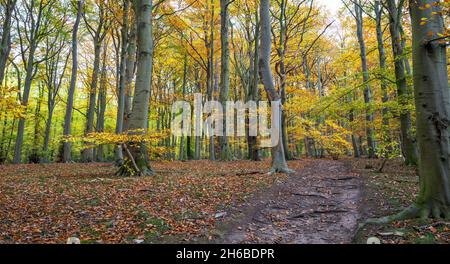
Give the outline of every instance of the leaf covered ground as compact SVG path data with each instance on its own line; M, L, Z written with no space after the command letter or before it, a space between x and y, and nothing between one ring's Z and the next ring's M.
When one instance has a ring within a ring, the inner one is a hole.
M228 206L241 203L252 194L285 180L287 176L279 175L270 176L266 174L270 167L269 161L261 162L234 161L229 163L202 161L190 162L159 162L153 164L158 176L137 178L121 178L113 176L116 169L110 164L76 164L20 165L0 166L0 243L63 243L71 236L79 237L83 243L134 243L139 240L145 243L184 242L194 241L199 237L213 239L212 231ZM295 161L290 166L300 171L304 164L300 161Z
M312 160L292 161L289 166L297 171L292 176L278 175L269 176L270 161L256 162L243 161L223 162L198 161L184 162L153 162L157 177L132 177L126 178L113 176L116 170L111 164L52 164L14 165L0 166L0 243L65 243L68 237L76 236L84 243L178 243L217 242L231 237L230 241L265 243L326 243L349 242L353 233L352 228L346 229L339 227L348 216L359 218L360 223L370 217L378 217L396 213L414 201L418 185L418 178L414 168L404 166L398 161L389 161L383 173L375 172L381 162L362 159L350 159L342 161ZM368 237L376 236L384 243L402 244L409 243L450 243L449 223L442 221L403 221L383 226L367 226L360 230L354 239L353 243L365 243ZM332 227L344 230L348 236L340 235ZM357 186L358 195L349 196L354 191ZM247 215L249 219L239 219L241 214Z

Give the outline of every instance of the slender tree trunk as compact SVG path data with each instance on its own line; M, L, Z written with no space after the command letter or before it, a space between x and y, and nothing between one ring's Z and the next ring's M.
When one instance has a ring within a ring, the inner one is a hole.
M97 97L98 78L100 69L101 44L98 39L94 39L94 63L93 70L91 78L91 82L89 90L89 99L87 115L86 126L85 134L87 135L91 133L95 132L94 122L95 118L95 113ZM94 159L94 152L92 147L87 146L82 152L82 156L83 162L92 162Z
M126 76L127 57L128 39L128 25L129 1L125 0L123 2L123 17L121 35L122 39L121 44L120 67L119 74L119 85L117 93L118 99L118 106L116 122L116 134L122 134L123 130L125 110L126 90L127 81ZM115 159L117 164L123 164L123 155L122 148L120 145L115 148Z
M35 40L32 40L30 46L29 57L28 55L26 74L25 81L22 98L21 104L26 108L28 105L29 97L35 68L34 67L34 59L36 48ZM26 120L24 116L19 119L16 140L13 163L18 164L22 162L22 151L24 136L25 124Z
M183 99L187 98L186 97L187 75L188 65L187 54L185 54L184 57L183 74L183 78L182 89ZM180 145L179 156L179 160L183 161L186 160L185 141L185 135L183 135L181 136ZM187 125L188 124L183 124L183 126ZM187 120L183 120L184 123Z
M136 70L136 48L137 50L136 43L136 23L134 23L131 29L129 38L128 43L127 55L126 72L126 80L125 103L125 110L124 117L123 132L128 130L129 117L131 113L132 109L133 87L133 81L135 76Z
M49 103L48 106L48 111L46 123L45 128L45 134L44 141L43 152L42 154L44 155L43 160L44 162L48 162L49 161L49 157L48 153L50 141L51 132L51 128L54 110L54 105L51 103Z
M76 85L77 81L78 65L78 31L81 18L82 14L82 9L83 5L82 1L77 1L77 17L74 26L72 34L72 69L70 85L68 92L68 96L65 115L64 124L64 131L63 133L64 137L69 137L71 134L71 126L73 110L75 93ZM63 145L62 162L67 163L72 161L71 152L71 143L67 141L63 141Z
M209 63L207 77L207 88L208 100L211 101L214 99L213 93L214 85L214 72L215 74L214 60L215 48L214 43L215 33L214 35L215 21L215 1L211 0L211 8L210 31L210 39L208 44L209 46L209 57L208 61ZM210 160L215 161L215 141L214 136L209 136L209 156Z
M402 150L406 165L417 165L417 156L418 154L414 137L411 133L411 116L407 108L409 95L407 78L405 70L404 55L404 51L402 43L402 38L400 32L399 9L395 0L387 0L387 4L389 13L389 26L392 42L395 70L398 100L401 110L400 117Z
M227 110L226 103L229 99L230 79L230 62L229 28L229 10L230 0L220 0L220 4L221 10L220 14L221 20L221 63L220 86L220 102L224 108L223 117L223 127L224 135L219 138L220 144L221 160L227 161L232 159L232 154L229 146L228 139L226 134L227 130Z
M103 63L101 72L99 92L98 103L98 109L96 129L98 133L103 133L105 125L105 115L107 104L106 100L107 92L107 51L108 53L107 46L106 42L103 51ZM104 161L104 146L100 145L97 149L96 158L97 161L102 162Z
M270 62L271 48L272 43L271 36L270 9L270 0L261 0L260 3L261 29L259 71L260 77L267 93L269 99L273 102L281 102L281 98L275 88ZM284 153L283 139L283 135L281 132L281 118L282 106L280 103L280 113L278 120L278 124L272 124L272 126L277 126L279 137L277 144L272 147L272 173L289 173L294 172L288 168L288 167Z
M355 11L357 26L357 35L360 48L360 54L362 66L363 77L363 81L367 87L364 90L364 98L366 105L366 129L368 148L368 152L369 158L376 158L376 153L374 136L374 132L372 127L374 119L372 111L372 107L370 105L372 101L372 91L369 83L369 75L368 64L367 59L366 46L363 34L363 18L362 14L363 12L360 0L356 0L355 3Z
M375 8L376 24L377 40L379 56L380 72L380 77L382 97L382 102L386 105L389 100L388 93L388 86L387 81L384 77L385 74L387 74L386 53L385 52L383 34L382 23L382 19L383 9L381 5L380 1L376 1L374 6ZM388 113L389 115L389 109L387 106L383 106L382 113L382 122L383 126L382 130L383 136L383 140L387 143L391 142L390 133L390 127ZM388 151L391 149L389 147Z
M256 21L255 22L254 50L252 67L251 72L251 83L250 85L251 89L250 93L251 99L257 103L259 102L259 90L258 86L259 82L259 50L260 28L259 15L257 9L255 12ZM261 161L261 155L259 147L257 145L257 136L250 136L248 139L250 159L254 161Z
M40 156L39 149L41 125L41 107L44 95L43 87L41 83L40 82L38 89L38 95L34 113L34 129L32 146L31 148L31 152L28 158L29 162L36 164L40 162L41 157Z

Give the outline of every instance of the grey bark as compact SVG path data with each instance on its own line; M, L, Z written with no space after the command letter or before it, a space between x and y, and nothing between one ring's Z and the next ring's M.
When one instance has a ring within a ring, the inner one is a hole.
M389 14L389 26L391 37L393 50L394 60L398 102L401 108L400 119L401 129L400 127L401 134L402 150L406 165L417 165L417 149L414 136L411 133L411 116L409 112L406 108L408 104L408 96L409 98L407 76L405 70L404 49L401 33L400 22L401 24L399 11L402 7L398 7L395 0L387 0L387 6Z
M94 124L96 107L98 82L100 71L100 64L101 56L102 44L106 36L107 30L107 24L105 10L101 3L99 9L98 20L98 24L94 30L85 17L85 21L91 35L93 39L94 51L94 57L93 68L90 81L89 92L89 99L85 132L85 135L95 132L95 128ZM83 162L92 162L94 159L94 152L92 147L88 146L82 151L82 158Z
M355 3L355 15L357 27L357 35L360 48L360 54L362 66L363 77L363 81L366 85L364 91L364 100L366 104L366 126L367 142L368 152L369 158L376 158L376 153L374 136L374 132L372 127L374 119L371 107L370 105L372 101L372 91L369 83L369 72L368 67L366 47L365 40L363 34L364 33L363 28L364 28L363 21L363 12L360 0L356 0Z
M5 0L1 5L4 10L4 16L3 14L4 19L2 27L2 33L0 41L0 85L2 87L5 74L6 66L8 58L10 53L11 47L11 33L12 21L13 11L16 4L16 0Z
M30 5L26 7L26 16L30 18L23 22L25 25L26 30L22 31L20 24L21 19L16 13L17 29L20 40L22 59L25 66L26 75L24 85L22 92L21 101L22 106L26 107L28 106L31 86L36 73L35 54L39 44L42 40L44 36L48 34L50 29L45 28L49 22L49 10L52 4L51 3L41 0L37 5L35 0L32 0ZM23 117L19 119L17 131L14 153L13 163L17 164L22 162L22 151L24 136L25 125L26 119ZM28 48L28 54L24 51ZM17 13L22 11L16 10Z
M64 137L69 137L71 134L71 124L73 111L75 92L77 80L78 66L78 34L79 26L82 15L82 9L83 5L82 1L77 1L77 15L74 26L72 34L72 70L71 77L70 86L68 90L68 97L66 107L65 117L64 122L64 131L63 133ZM62 158L62 162L66 163L72 161L71 152L71 143L64 140L63 145Z
M126 81L125 102L125 106L124 121L123 130L124 132L128 130L128 121L132 110L133 90L133 82L135 77L136 69L136 54L137 50L136 43L136 23L134 23L130 31L130 36L129 36L127 53L126 74Z
M271 49L272 42L271 39L270 7L270 0L261 0L260 3L261 28L260 45L259 75L261 80L264 85L268 97L272 102L281 101L281 97L275 89L274 81L270 63ZM283 134L278 132L279 136L278 144L272 148L272 169L271 173L291 173L292 171L288 167L284 153L283 138ZM279 129L281 129L281 113L280 118ZM283 111L280 108L280 113Z
M446 42L432 39L437 38L439 33L445 35L444 23L441 14L442 9L437 0L424 0L419 3L410 0L410 10L413 32L413 57L414 79L415 97L417 120L417 130L419 150L420 193L417 202L417 207L421 209L420 216L424 218L431 216L438 218L443 217L450 218L450 140L449 124L450 116L450 97L448 81L447 60ZM422 18L428 18L426 25L421 25ZM428 4L432 8L421 8ZM429 32L433 32L433 36L430 36ZM435 16L431 12L436 12Z
M104 132L105 124L105 115L107 104L106 100L107 92L107 44L106 41L103 50L103 59L101 72L99 92L98 100L97 113L97 117L96 132L100 133ZM96 161L103 162L104 160L104 146L100 145L97 149L96 157Z
M227 161L232 159L232 155L228 141L228 138L226 134L226 118L227 114L226 103L229 99L230 81L230 56L229 33L229 10L230 0L220 0L220 4L221 10L220 14L221 20L221 50L221 63L220 86L220 100L224 108L223 111L224 116L223 121L223 127L224 133L223 137L219 137L220 145L221 160L225 160Z
M127 78L126 73L127 59L128 37L128 23L129 4L129 0L123 0L123 17L121 33L122 40L121 43L120 65L119 76L119 85L117 93L118 101L118 106L116 122L116 128L115 130L116 134L120 134L123 132L124 128L125 103L126 97L126 92ZM120 145L117 145L115 151L115 159L117 164L121 164L123 161L123 153L122 149Z
M380 1L375 1L374 7L375 11L376 24L377 42L378 51L379 55L380 77L382 97L382 102L386 105L389 100L388 93L388 84L386 79L384 76L387 72L386 54L384 46L383 32L382 23L383 7L381 5ZM388 143L391 141L390 134L390 124L388 115L389 113L389 109L387 106L383 106L382 111L382 122L383 126L382 130L383 136L383 140Z
M136 12L137 22L137 44L138 48L136 81L135 88L135 95L133 99L133 109L130 116L129 125L129 134L144 136L148 131L148 118L152 75L153 45L152 20L152 0L136 0L134 3ZM119 172L122 175L129 175L144 176L153 175L146 146L144 142L131 142L125 144L127 155L124 164ZM135 166L130 165L135 164Z

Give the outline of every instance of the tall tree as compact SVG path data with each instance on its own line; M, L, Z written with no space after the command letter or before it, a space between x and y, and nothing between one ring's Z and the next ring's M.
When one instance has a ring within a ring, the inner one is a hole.
M90 77L89 96L87 115L85 135L95 132L95 128L94 124L96 104L97 89L100 71L101 52L103 43L108 32L110 22L107 18L107 11L104 3L101 1L95 0L98 14L94 14L94 17L89 17L84 11L83 17L89 33L93 39L94 51L94 59L92 72ZM87 147L82 152L82 158L84 162L92 162L94 159L94 153L93 148Z
M365 85L364 94L364 100L366 104L366 129L368 149L369 158L375 158L376 154L374 134L373 125L374 118L371 105L372 101L372 89L369 83L369 71L367 57L366 45L364 37L364 32L363 9L362 4L360 0L354 0L354 16L356 21L357 27L357 35L358 41L360 48L360 55L363 78L363 81Z
M68 90L68 96L66 104L66 109L64 123L64 128L63 135L68 138L71 134L72 123L72 119L74 103L75 92L77 80L78 68L78 34L79 26L81 19L82 15L83 1L76 1L76 9L76 19L73 27L72 36L72 66L70 86ZM71 143L68 141L64 141L63 145L61 161L65 163L72 161L71 154Z
M281 98L280 94L276 91L273 78L270 61L272 40L271 39L270 6L270 0L260 0L260 7L261 26L260 45L259 74L269 99L273 102L279 102L280 112L279 117L274 119L279 121L278 124L271 124L278 128L279 139L274 141L276 141L276 145L272 147L272 169L271 173L292 173L293 171L289 169L285 155L283 143L283 135L281 132L281 115L282 111Z
M224 135L219 138L220 142L221 160L232 160L232 154L229 146L227 134L227 110L226 103L229 99L230 81L230 63L229 26L229 10L230 0L220 0L220 4L221 10L220 14L221 20L221 29L220 33L221 43L221 63L220 86L220 100L224 108L224 112L223 127Z
M153 45L152 22L152 0L136 0L134 3L136 12L137 28L137 44L138 48L136 81L135 88L135 95L133 99L133 109L130 116L129 123L129 135L145 136L148 131L148 125L149 108L151 85L152 75ZM128 142L128 144L124 144L125 161L118 174L124 175L149 176L153 174L150 164L147 148L145 142Z
M408 104L408 97L409 97L407 76L405 66L405 56L404 52L403 39L401 35L401 19L404 1L401 1L397 6L397 1L393 0L386 0L388 13L389 13L389 27L392 44L392 49L394 57L394 61L396 81L398 101L401 109L400 116L400 126L402 148L402 152L405 159L405 163L408 165L417 165L417 159L418 151L416 146L415 139L411 132L412 128L411 114L407 108Z
M55 108L58 102L59 92L61 88L69 61L69 51L65 48L68 43L65 31L61 27L56 33L46 38L45 47L46 52L45 56L50 58L45 63L44 81L47 94L47 118L45 128L44 145L42 149L43 154L42 161L47 162L50 160L48 155L51 135L51 130L54 113ZM66 24L62 24L60 26L62 27Z
M119 75L119 85L117 93L118 101L118 106L116 124L116 133L119 134L123 132L124 125L125 107L126 94L127 76L126 78L127 70L127 57L128 41L129 37L128 33L129 23L129 0L123 0L123 16L121 34L122 39L121 42L120 67ZM115 158L117 163L121 165L123 158L121 146L117 146L115 153Z
M450 218L450 133L449 129L450 111L450 93L448 83L447 44L445 40L448 36L445 29L442 14L442 1L436 0L424 0L419 2L415 0L409 0L413 39L413 59L415 100L417 120L417 138L419 150L419 166L420 190L417 200L412 206L396 215L377 219L371 219L368 223L384 223L418 217L425 219L430 217L439 218Z
M53 20L52 15L52 9L56 4L57 2L41 0L32 0L27 3L21 1L21 5L16 7L14 14L17 26L16 27L20 44L20 53L22 58L22 62L25 68L26 75L21 97L21 104L26 108L29 103L29 98L33 80L37 72L37 66L48 58L37 59L36 54L39 44L43 41L45 37L52 33L55 29L51 24ZM18 125L13 163L21 163L22 159L22 153L24 137L25 125L26 120L25 117L20 117Z

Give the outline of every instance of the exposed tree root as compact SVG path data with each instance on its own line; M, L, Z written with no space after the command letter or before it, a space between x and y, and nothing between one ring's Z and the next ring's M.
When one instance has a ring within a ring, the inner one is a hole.
M400 213L393 215L380 218L373 218L369 219L359 227L362 227L368 224L377 225L389 224L395 221L402 221L414 219L419 219L426 220L432 218L436 219L440 219L444 218L449 220L450 218L449 210L447 206L438 205L438 203L429 203L424 205L414 204Z
M154 176L155 174L155 173L152 169L148 168L137 171L126 166L126 162L125 164L121 166L117 172L115 174L116 176L121 177L139 177Z
M290 169L286 167L287 168L272 168L270 172L267 174L272 175L279 173L284 174L294 174L295 172L295 171Z

